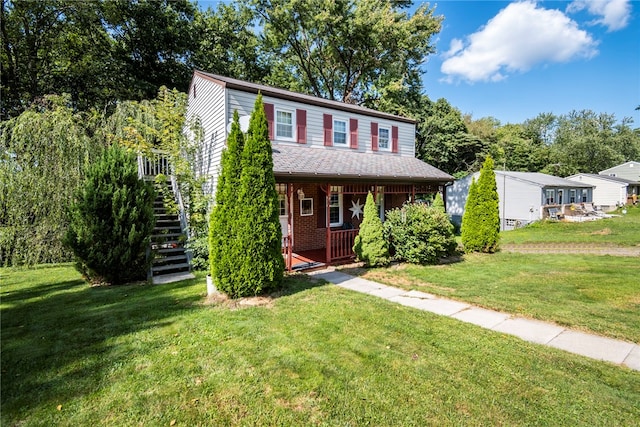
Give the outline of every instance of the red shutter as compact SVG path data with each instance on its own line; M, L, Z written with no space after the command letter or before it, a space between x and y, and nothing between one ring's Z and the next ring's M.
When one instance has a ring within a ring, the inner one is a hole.
M378 151L378 124L374 122L371 122L371 143L372 143L371 147L373 151Z
M270 140L274 140L274 105L269 103L264 103L264 107L265 113L267 119L268 127L269 138Z
M301 144L306 144L306 124L307 126L306 117L306 110L298 109L296 111L297 137L297 142Z
M323 117L324 139L324 145L327 146L332 146L332 115L328 114L324 114Z
M355 149L359 148L358 147L358 120L356 119L350 119L350 148Z
M396 126L392 126L392 152L397 154L399 149L398 144L398 127Z

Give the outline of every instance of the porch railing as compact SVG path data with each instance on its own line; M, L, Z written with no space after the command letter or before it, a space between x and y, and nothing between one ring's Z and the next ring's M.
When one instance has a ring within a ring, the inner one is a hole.
M353 257L354 256L353 247L355 239L360 229L348 229L346 230L338 230L330 232L330 240L329 244L330 250L330 258L329 262Z
M150 153L140 154L138 156L138 174L140 179L150 179L160 174L168 176L172 175L172 171L167 152L160 150L152 149Z

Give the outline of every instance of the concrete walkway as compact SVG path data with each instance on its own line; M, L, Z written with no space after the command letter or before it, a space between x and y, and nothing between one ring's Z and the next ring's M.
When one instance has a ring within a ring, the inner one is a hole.
M549 346L591 358L625 366L631 369L640 371L640 345L577 331L573 331L557 325L515 316L497 311L488 310L415 290L407 291L357 277L333 270L321 270L308 274L347 289L375 296L406 306L446 316L477 325L487 329L516 336L526 341Z

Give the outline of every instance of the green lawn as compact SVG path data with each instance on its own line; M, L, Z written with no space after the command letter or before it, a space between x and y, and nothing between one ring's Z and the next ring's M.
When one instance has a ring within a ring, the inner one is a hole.
M501 243L506 244L541 243L579 243L593 245L613 245L640 246L640 205L633 207L627 207L627 213L623 215L619 211L614 213L620 216L579 223L575 222L567 222L541 221L530 226L515 230L501 233Z
M632 426L640 419L640 372L576 356L442 317L297 276L287 279L285 292L266 306L244 308L205 304L205 278L161 286L137 285L101 288L89 287L69 265L30 270L0 270L2 331L1 425L13 426L143 425L154 426L268 425L287 426L318 425L332 426L517 425L591 426L598 425Z
M573 328L595 332L599 334L640 343L640 278L638 257L627 257L584 255L495 253L466 255L464 261L445 265L429 266L403 265L384 269L358 270L346 270L369 279L406 289L414 289L471 303L484 307L552 322Z

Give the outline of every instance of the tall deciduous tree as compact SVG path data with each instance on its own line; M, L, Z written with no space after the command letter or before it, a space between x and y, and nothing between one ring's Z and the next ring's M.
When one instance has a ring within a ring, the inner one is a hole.
M463 217L462 230L462 241L466 252L478 252L493 253L499 249L500 220L499 215L499 202L493 160L489 155L483 164L477 183L472 181Z
M234 273L238 265L238 256L242 256L239 248L238 211L237 193L240 187L240 179L242 172L242 154L244 146L244 136L240 129L238 112L234 111L231 129L227 139L227 145L222 154L221 173L218 178L215 199L215 204L211 213L209 230L210 266L211 275L217 287L221 291L231 295L235 294Z
M0 265L14 265L69 261L72 254L61 244L68 223L65 213L65 207L80 184L86 167L95 160L101 149L101 145L89 136L95 131L92 119L85 114L74 113L68 106L69 97L48 96L39 105L27 110L17 117L0 124Z
M281 284L284 272L284 260L281 252L282 232L279 220L279 206L273 167L272 149L268 134L268 127L261 93L256 98L242 155L242 169L238 201L236 212L238 249L238 258L236 262L235 287L231 293L232 297L255 295L273 290Z
M269 66L262 53L261 41L257 33L253 30L254 12L245 3L238 2L229 4L220 3L215 10L209 9L201 13L196 14L192 29L198 40L198 45L193 55L192 60L195 67L209 72L240 79L251 81L262 81L269 73Z
M469 133L460 111L449 104L445 99L441 98L434 103L429 101L424 103L424 108L420 115L420 120L417 126L416 153L418 158L448 173L458 175L465 175L469 172L477 169L478 159L488 144L483 140Z
M408 2L402 1L378 0L336 1L310 0L306 1L288 0L253 0L253 4L261 19L266 47L272 53L273 69L267 83L271 83L324 98L359 104L375 104L383 90L394 86L405 87L420 85L420 68L426 56L434 51L430 38L440 31L442 17L436 17L428 5L420 6L411 17L403 8Z

